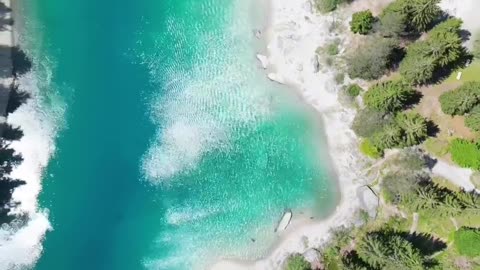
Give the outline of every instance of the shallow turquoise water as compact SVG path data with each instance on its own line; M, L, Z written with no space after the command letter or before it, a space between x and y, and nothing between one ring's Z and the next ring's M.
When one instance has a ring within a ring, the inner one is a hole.
M325 216L336 202L336 190L328 172L328 161L322 157L323 140L319 122L290 92L266 80L262 70L258 69L254 56L259 44L251 33L260 21L255 1L225 0L105 1L75 1L43 0L36 3L24 0L26 47L37 62L36 74L53 73L52 82L42 88L45 106L66 108L56 142L57 151L45 173L44 186L40 199L42 207L47 209L54 230L48 233L44 242L44 252L34 269L190 269L194 265L199 268L207 266L217 257L255 258L263 255L276 238L273 229L285 208L299 209L312 208L317 216Z

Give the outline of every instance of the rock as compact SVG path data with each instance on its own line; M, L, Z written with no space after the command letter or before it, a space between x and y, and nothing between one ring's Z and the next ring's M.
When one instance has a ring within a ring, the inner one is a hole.
M317 55L316 55L312 58L312 62L314 73L318 73L320 70L320 63Z
M266 69L269 63L268 58L266 56L259 54L257 54L256 57L260 62L263 68Z
M281 84L285 84L285 80L284 79L281 75L274 73L269 73L267 77L271 80L277 82Z

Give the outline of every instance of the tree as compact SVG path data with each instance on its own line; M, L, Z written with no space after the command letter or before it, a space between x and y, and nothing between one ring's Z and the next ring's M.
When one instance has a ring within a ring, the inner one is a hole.
M379 111L367 108L365 108L358 111L353 121L352 125L352 129L356 135L365 138L370 137L374 134L381 131L387 125L393 122L391 115L387 114L384 112Z
M480 82L468 82L456 89L445 93L440 96L439 100L441 104L442 111L446 114L451 115L462 115L469 112L471 110L478 104L480 104Z
M469 115L466 116L465 121L466 126L475 131L480 131L480 105L476 105L470 112Z
M441 15L441 10L439 6L440 0L412 0L408 2L410 2L412 15L411 19L414 26L420 31L425 31L432 22Z
M403 131L404 137L404 146L412 146L416 145L420 143L426 139L428 135L428 130L427 123L426 119L417 113L402 113L397 115L396 121L399 126Z
M394 112L399 110L403 108L411 98L415 95L415 91L412 87L405 83L401 81L388 81L386 82L382 82L375 85L368 90L364 96L364 102L367 107L373 109L380 111L390 112Z
M287 261L286 270L311 270L311 266L309 262L306 261L302 255L298 254L293 254L295 255L290 256Z
M426 53L429 49L429 46L427 42L420 41L413 44L407 49L407 54L403 61L400 64L399 71L403 78L407 81L414 84L421 84L425 83L433 78L434 71L436 66L435 63L435 59L427 55Z
M394 148L400 145L402 141L402 137L403 135L402 130L398 125L394 124L389 124L391 125L386 126L382 131L377 133L373 136L372 141L373 145L377 147L382 153L384 149Z
M367 34L372 30L375 19L370 10L367 10L363 11L357 12L352 15L352 20L350 23L351 31L354 33L358 33L362 35L366 35Z
M409 242L400 236L388 233L370 232L361 240L357 248L357 252L360 258L375 269L385 269L389 270L398 269L413 269L417 270L424 269L425 258L421 254L417 248L416 248Z
M439 215L448 217L452 217L452 218L457 215L462 211L462 206L458 199L453 195L451 194L447 194L446 196L445 194L445 199L440 203L439 208L439 212L438 210Z
M429 34L428 41L428 49L427 54L434 59L436 64L443 67L458 60L462 56L463 52L462 41L460 34L460 28L462 24L462 21L458 19L450 19L435 27Z
M357 246L357 250L359 257L373 267L381 269L383 267L388 264L389 256L389 249L385 244L384 239L381 239L380 235L374 233L370 233L365 236Z
M386 71L390 64L392 52L397 45L396 41L390 39L376 38L371 38L369 41L347 58L348 73L351 78L359 78L367 80L372 80L381 77Z

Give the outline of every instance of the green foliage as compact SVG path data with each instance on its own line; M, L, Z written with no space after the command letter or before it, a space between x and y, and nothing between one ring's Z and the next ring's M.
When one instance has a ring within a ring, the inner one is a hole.
M314 4L317 10L323 13L327 13L335 10L338 6L339 5L343 3L348 3L352 1L350 0L314 0Z
M298 254L293 254L295 255L290 256L287 261L286 270L311 270L311 266L309 262L306 261L302 255Z
M415 94L415 90L410 86L401 81L389 81L385 82L382 82L375 85L368 90L364 96L364 102L367 107L373 109L380 111L390 112L394 112L402 109Z
M415 84L422 84L427 82L433 78L434 71L438 68L447 66L459 60L464 52L462 45L462 40L459 32L462 21L458 19L450 19L435 27L429 34L427 40L422 41L418 41L408 47L406 56L400 65L400 74L408 81Z
M477 170L480 170L480 144L470 141L462 139L456 139L451 142L450 151L452 156L452 160L460 166Z
M379 149L383 151L383 150L400 146L402 141L402 134L403 136L402 130L399 126L394 123L384 127L384 129L380 132L376 133L372 138L372 143Z
M439 99L441 104L442 111L446 114L451 115L462 115L469 112L471 110L478 104L480 103L480 82L468 82L453 91L447 92L441 95Z
M372 143L370 139L367 138L367 139L362 140L361 144L360 145L360 151L366 156L376 159L382 157L383 153L380 149L379 149Z
M394 13L399 14L403 16L405 21L405 28L409 28L416 31L421 32L427 30L430 25L441 15L441 11L438 4L441 0L397 0L392 3L386 7L381 15L381 18L389 15Z
M373 28L373 24L375 21L375 19L373 15L370 10L367 10L363 11L357 12L352 15L352 20L350 23L350 27L352 32L364 35L368 34L372 29Z
M359 78L367 80L372 80L381 77L386 71L390 64L393 50L397 47L397 42L391 39L373 38L368 41L353 54L347 58L348 72L351 78Z
M435 60L436 64L443 67L458 60L461 56L463 52L462 41L460 34L460 28L462 24L462 20L453 18L455 19L449 19L433 28L429 35L427 42L429 50L428 48L427 54Z
M388 125L388 124L392 123L392 117L382 112L366 108L365 109L359 110L356 115L353 122L352 127L353 131L355 132L357 136L364 137L370 137L374 134L383 130L384 126Z
M331 56L334 56L338 54L339 53L338 42L334 42L332 43L328 45L327 44L326 50L327 54Z
M463 227L454 233L454 244L458 252L462 255L469 257L475 257L480 256L480 229L467 228Z
M356 97L360 94L363 89L357 84L352 84L348 86L346 90L347 94L352 97Z
M421 254L420 251L409 242L403 238L397 235L384 234L375 232L370 232L360 242L357 247L357 252L360 258L371 266L376 269L425 269L424 264L426 260Z
M439 6L440 0L409 0L410 4L411 14L411 20L414 26L420 31L425 31L428 27L428 26L432 24L434 20L440 16L441 10Z
M480 105L475 106L470 112L468 116L466 116L465 121L466 126L475 131L480 131Z
M401 63L399 69L400 73L405 80L414 84L423 84L432 79L434 72L436 66L435 65L434 59L423 54L424 53L418 54L413 52L415 46L420 52L421 48L425 48L428 46L424 43L419 43L417 42L410 46L407 51L407 55Z
M379 21L379 32L385 37L396 37L400 36L405 32L406 28L406 16L400 12L387 12L381 15Z
M401 204L405 198L411 194L416 192L419 187L419 183L425 182L429 180L428 176L424 173L416 172L399 172L393 173L394 172L386 174L382 179L381 185L382 189L382 194L387 202L395 204Z
M396 121L398 125L403 131L403 146L407 147L416 145L422 142L427 138L428 134L428 128L426 119L420 115L416 113L402 113L396 116Z

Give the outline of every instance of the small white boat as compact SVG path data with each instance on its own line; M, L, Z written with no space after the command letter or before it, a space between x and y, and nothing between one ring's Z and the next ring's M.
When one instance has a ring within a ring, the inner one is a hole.
M275 230L275 232L281 232L285 230L289 225L291 221L293 215L291 210L286 210L283 215L277 226L277 227Z

